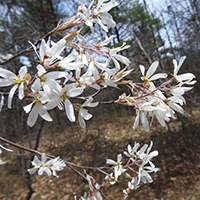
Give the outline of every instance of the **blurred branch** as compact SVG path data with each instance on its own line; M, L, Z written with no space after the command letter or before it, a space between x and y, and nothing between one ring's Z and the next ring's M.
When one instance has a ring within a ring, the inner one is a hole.
M133 36L134 36L139 47L141 49L145 56L148 60L149 64L152 64L153 63L151 59L143 47L139 39L136 34L132 31Z

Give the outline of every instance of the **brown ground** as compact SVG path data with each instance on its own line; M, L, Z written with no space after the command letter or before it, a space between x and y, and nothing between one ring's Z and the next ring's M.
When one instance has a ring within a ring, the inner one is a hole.
M159 155L153 161L160 169L157 173L152 175L154 182L150 184L141 185L139 189L132 192L127 199L149 200L158 199L163 200L168 199L173 200L177 199L184 200L196 200L200 199L200 127L200 110L193 109L193 111L185 114L184 121L185 128L183 129L180 122L176 121L171 122L167 128L162 128L157 124L154 125L149 133L144 132L141 127L133 131L132 126L134 119L131 115L127 116L123 115L120 117L115 115L111 117L95 119L89 123L86 130L81 130L77 124L64 130L50 131L48 126L43 129L43 133L38 150L56 156L60 155L63 159L80 165L95 166L104 166L106 158L116 159L117 154L123 152L129 144L133 145L136 140L142 145L152 140L154 143L153 150L158 149ZM32 186L35 191L30 200L72 200L74 195L83 195L84 191L88 191L87 182L77 175L70 169L66 167L62 172L58 172L59 178L49 177L45 174L41 176L35 175L31 176L33 182ZM8 160L6 164L0 167L0 200L11 200L15 199L20 200L26 199L28 190L25 183L26 172L27 166L24 162L24 157L28 161L30 154L26 152L20 152L16 149L14 153L8 157L0 157L4 160ZM109 200L114 200L123 199L122 190L127 187L127 181L125 177L120 177L119 181L116 185L103 188L102 192L106 195ZM87 172L95 177L98 182L102 181L103 175L96 171L89 170ZM28 146L27 141L23 144Z

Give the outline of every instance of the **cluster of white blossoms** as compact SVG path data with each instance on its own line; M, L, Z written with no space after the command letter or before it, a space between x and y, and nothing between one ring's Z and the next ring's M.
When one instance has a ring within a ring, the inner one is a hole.
M87 96L83 96L85 90L92 88L98 92L104 87L116 87L120 84L127 84L131 90L131 95L122 94L114 103L122 104L135 107L137 115L133 128L138 127L140 118L145 131L149 131L149 124L147 115L153 118L156 117L163 127L169 119L175 117L175 111L183 113L182 105L186 102L183 96L185 92L192 89L192 87L185 87L185 85L191 85L195 83L193 74L189 73L178 75L179 69L184 61L185 57L181 58L179 64L174 59L174 72L171 79L156 87L153 81L160 79L166 79L168 74L162 73L154 74L158 67L159 62L155 61L150 67L146 73L144 66L140 65L143 83L135 83L132 81L124 81L123 78L130 74L132 70L126 70L131 62L128 58L119 53L131 46L124 43L122 46L114 48L106 47L113 40L114 36L111 36L96 44L87 43L87 41L81 34L81 30L74 30L67 34L56 43L49 38L46 42L43 38L38 51L36 46L30 42L39 60L39 64L36 67L37 73L31 76L26 66L20 67L18 75L6 69L0 68L0 87L12 86L8 96L8 108L12 108L12 100L18 88L18 97L20 100L25 99L31 100L30 104L24 106L24 111L29 114L27 121L28 126L33 126L36 122L39 114L45 120L49 122L53 120L47 111L57 107L65 110L67 118L72 122L76 121L75 112L78 112L78 120L81 127L85 128L85 120L89 120L92 116L85 107L93 107L97 106L99 102L92 102L96 92ZM102 26L105 31L107 31L106 26L111 27L116 25L108 11L112 8L118 5L114 0L108 1L106 0L92 1L87 9L84 0L79 8L76 16L66 23L62 24L54 29L57 31L65 26L70 28L80 24L84 24L88 26L93 30L93 24L97 23ZM72 51L66 57L62 54L66 47L71 47ZM74 99L82 100L83 104L73 102ZM177 85L169 86L169 84L176 81ZM120 65L127 66L122 70ZM166 97L166 91L169 95Z
M41 158L41 160L39 160L37 156L34 156L34 158L32 162L31 162L34 167L30 169L28 169L28 171L30 174L34 174L37 170L38 174L38 175L42 175L44 171L48 176L54 175L52 176L59 177L56 172L59 171L63 170L66 165L65 162L58 157L53 159L51 159L47 161L47 157L45 153L42 153Z
M124 43L118 47L111 48L107 46L113 41L114 36L106 37L105 40L95 43L86 39L81 33L82 27L79 31L73 27L84 25L89 26L94 37L94 23L99 24L106 33L109 27L115 27L116 23L108 12L119 4L114 0L92 0L88 7L85 4L86 0L83 0L81 5L78 9L77 14L56 27L49 35L60 32L65 32L65 36L55 43L49 36L48 40L42 39L39 46L29 42L34 50L38 58L38 63L36 67L36 74L30 74L27 66L22 66L19 70L18 75L5 68L0 68L0 87L12 86L8 95L7 104L8 108L12 108L12 100L15 95L21 100L25 99L31 103L23 107L24 111L29 114L27 120L27 124L32 127L36 123L38 116L49 122L53 120L48 111L57 107L61 110L65 110L66 115L70 122L75 122L77 115L79 124L84 129L86 125L85 120L89 120L92 116L85 107L93 108L102 102L95 102L95 96L101 95L101 91L108 87L118 88L118 86L123 84L130 88L130 94L122 93L117 100L108 101L107 103L114 103L134 107L136 111L136 117L133 128L139 127L139 121L147 132L155 117L163 127L171 118L175 118L175 111L183 114L183 104L187 103L184 97L184 93L192 89L192 85L196 83L195 77L192 73L178 74L179 70L185 59L185 56L181 57L179 63L173 59L174 71L169 79L166 73L155 73L159 65L158 61L153 62L146 73L143 65L139 66L142 74L141 83L135 83L131 80L123 80L134 70L129 68L131 61L120 53L131 46ZM113 165L114 179L111 174L107 176L106 180L113 184L117 181L119 176L124 173L128 173L128 170L135 172L138 176L132 176L132 180L128 184L128 188L124 190L125 196L133 189L138 189L140 182L152 182L152 177L148 174L158 170L150 159L158 155L157 151L150 152L152 145L151 141L150 147L146 144L138 151L139 146L138 142L132 147L128 144L128 152L123 152L129 159L125 166L122 162L122 154L117 155L117 161L107 159L107 164ZM32 163L34 167L28 170L31 175L37 171L39 175L46 173L50 176L52 174L57 177L56 171L62 170L66 164L59 157L48 161L46 155L42 154L41 162L36 155ZM90 189L96 194L100 195L97 188L94 187L90 178L88 178ZM5 93L1 93L0 110L2 109L4 97ZM65 56L65 52L71 48L70 53ZM2 148L8 151L0 145L0 153ZM132 166L140 167L136 170ZM149 118L152 118L151 123L149 123ZM0 160L0 165L4 162Z
M151 140L149 147L146 143L140 148L140 144L136 142L135 143L133 147L129 144L127 148L127 151L124 151L123 154L118 154L117 158L117 162L111 159L107 159L105 163L109 165L112 166L108 169L112 171L110 174L106 172L103 173L107 174L105 178L103 183L101 185L97 183L94 179L94 178L87 174L86 177L87 178L90 190L88 194L86 193L85 192L84 196L80 197L79 200L101 200L103 199L102 195L100 191L100 188L108 184L112 185L119 181L119 176L124 175L129 178L128 186L127 188L123 190L124 195L124 199L126 199L131 191L131 190L135 190L140 187L141 182L145 184L148 182L151 183L154 181L149 173L156 172L160 169L153 164L152 159L158 155L158 151L156 150L150 152L154 143ZM77 198L75 195L75 200L77 200ZM125 157L124 159L123 155L124 153Z
M131 178L131 181L128 182L128 188L124 190L123 189L124 194L124 198L126 198L131 190L135 189L136 190L141 182L145 183L149 182L150 183L154 181L150 175L150 173L159 171L159 168L156 168L152 161L151 161L154 156L155 158L158 154L157 150L150 152L154 143L151 141L149 146L149 148L147 144L143 145L139 150L140 144L136 142L132 148L130 144L129 144L127 148L128 152L124 151L124 154L128 159L126 163L123 163L123 158L122 154L118 154L117 159L117 161L112 160L107 158L106 163L113 166L112 167L112 168L114 172L114 178L111 173L111 175L106 177L106 179L110 181L110 184L114 184L118 181L118 177L125 173L127 177Z

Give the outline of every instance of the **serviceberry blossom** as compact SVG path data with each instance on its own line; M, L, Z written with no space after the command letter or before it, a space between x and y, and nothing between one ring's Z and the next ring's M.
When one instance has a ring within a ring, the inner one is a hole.
M95 181L93 177L87 174L86 177L88 181L88 183L90 190L88 197L90 199L99 200L103 200L103 198L100 192L99 193L100 187L100 185Z
M97 106L99 102L96 102L92 103L93 99L91 96L81 105L77 105L76 108L76 110L79 111L78 115L78 119L79 123L82 128L85 128L86 125L84 120L88 120L91 119L92 116L89 112L88 114L88 110L83 107L95 107Z
M153 62L149 68L146 73L146 76L145 73L145 67L143 65L139 65L141 72L143 76L141 79L145 81L143 82L146 82L156 80L160 78L166 78L167 76L167 74L165 73L160 73L153 75L156 70L157 70L159 63L160 62L156 61L154 62Z
M27 121L27 124L31 127L35 124L38 117L39 114L45 121L51 122L53 120L49 114L47 110L49 110L47 105L44 105L49 101L49 97L43 92L41 91L38 93L39 94L34 96L34 100L29 104L23 107L24 111L29 114Z
M71 122L75 122L74 108L72 103L70 102L69 98L71 97L75 97L79 95L83 92L83 88L81 87L76 87L76 84L74 83L66 85L62 88L62 87L58 85L57 90L54 91L54 95L52 99L46 104L46 107L49 109L51 109L57 106L61 109L63 109L63 104L64 104L66 115Z
M153 180L149 173L156 172L160 169L158 168L147 166L145 166L142 164L139 169L138 172L138 185L140 182L141 181L146 184L147 182L152 183L153 181Z
M64 78L62 77L67 77L68 73L64 71L57 71L47 72L43 66L41 65L39 65L37 66L38 74L36 79L33 83L31 87L31 90L34 91L38 91L42 87L45 93L49 96L51 96L53 91L54 90L58 90L56 89L60 86L59 83L55 80L57 79Z
M116 25L116 24L112 17L108 12L109 11L113 8L117 6L119 4L114 0L112 0L108 2L107 0L101 0L97 1L97 4L92 7L94 3L94 1L92 1L88 7L87 9L85 5L85 0L83 0L81 6L79 6L77 15L81 17L85 24L85 25L89 26L92 32L93 33L94 33L94 29L93 25L94 23L98 24L103 28L105 32L108 32L108 30L106 26L104 25L106 25L109 27L115 27Z
M120 66L119 61L127 66L128 65L130 64L130 60L126 57L122 55L118 54L119 52L124 50L130 48L130 45L126 45L126 43L122 43L124 44L119 47L113 48L111 49L106 47L102 47L101 50L101 51L105 51L107 54L109 58L108 62L110 62L112 60L114 63L116 70L118 71L120 70Z
M128 188L124 189L123 191L124 195L124 199L125 199L129 196L127 195L132 191L130 190L135 190L139 188L139 184L138 186L137 182L138 184L137 177L133 177L131 181L128 182Z
M150 145L146 144L144 144L139 150L140 144L136 142L135 143L133 147L129 144L128 143L127 150L129 151L124 151L124 155L128 158L123 159L123 164L122 161L122 154L118 154L117 161L117 162L114 161L110 159L106 159L106 163L114 166L110 169L114 169L114 173L115 179L113 176L112 178L112 173L107 175L106 174L105 183L109 182L111 184L115 184L117 180L118 181L119 181L118 177L124 173L125 173L126 177L130 178L132 179L128 182L128 186L127 188L123 190L124 196L124 198L127 198L128 194L132 191L130 190L135 190L139 187L141 182L145 183L149 182L150 183L154 181L150 175L150 173L159 171L159 168L156 168L152 161L152 159L158 155L158 151L156 150L150 152L154 143L151 140Z
M16 90L17 90L18 87L18 96L21 101L24 97L24 95L25 83L26 85L29 81L29 76L27 74L27 68L28 67L24 66L20 68L18 73L20 74L18 76L16 75L12 72L6 69L0 68L0 87L4 87L12 85L14 85L11 89L9 93L8 100L8 104L7 102L8 108L13 108L11 107L12 103L12 100Z
M140 144L136 142L135 143L135 144L132 148L130 144L128 144L127 148L128 152L124 151L123 153L133 161L135 161L133 160L137 157L136 153L138 148L139 148Z
M44 66L48 66L52 64L57 59L61 60L63 58L60 55L64 49L65 48L65 44L66 42L64 38L63 38L56 43L49 39L46 43L44 39L42 39L41 44L39 50L39 54L37 51L37 47L29 41L29 42L32 46L36 54L40 60L40 64Z
M107 0L98 0L97 2L97 6L93 9L93 13L96 18L92 20L94 21L93 22L98 24L103 28L105 32L108 32L108 30L106 26L104 25L107 25L109 27L115 27L116 25L116 24L112 17L108 12L109 11L113 8L117 6L119 4L114 0L112 0L108 2Z
M30 174L34 174L37 170L38 174L38 175L42 175L44 172L49 176L53 175L54 176L58 177L58 174L57 176L56 171L60 171L63 170L66 165L63 160L62 160L58 157L54 159L48 160L47 162L47 157L45 153L43 153L42 152L41 159L40 161L37 156L34 156L34 158L32 162L31 162L34 167L30 169L28 169L28 171Z
M110 165L114 165L114 171L115 179L118 180L118 178L122 173L124 171L122 167L122 154L118 154L117 158L117 162L111 159L107 159L106 162L106 164Z
M186 56L182 56L179 61L179 63L177 63L177 62L174 58L173 61L174 67L174 71L173 75L175 80L178 82L180 82L184 84L190 84L190 82L191 82L194 77L195 79L195 75L191 73L186 73L179 75L178 76L178 72L179 70L186 58ZM192 82L193 85L196 82Z

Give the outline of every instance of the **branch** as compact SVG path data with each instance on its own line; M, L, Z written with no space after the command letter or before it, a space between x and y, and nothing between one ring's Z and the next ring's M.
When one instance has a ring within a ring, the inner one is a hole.
M8 63L18 57L26 53L31 52L33 51L33 47L32 46L28 48L24 50L23 50L20 52L16 54L10 58L2 62L0 62L0 65L4 65ZM53 32L54 31L50 31L50 32L46 34L43 38L39 39L34 43L35 46L39 44L40 43L42 39L45 39L49 37Z
M149 64L152 64L153 63L151 59L143 47L139 39L136 34L132 31L132 33L135 38L138 45L144 54L145 56L148 60Z
M88 180L83 174L74 168L75 167L85 169L83 168L87 169L90 169L97 170L103 173L102 170L103 169L108 167L95 167L81 166L65 161L65 164L79 175L83 178L83 179ZM42 154L42 153L36 150L31 149L20 145L10 141L11 140L8 140L2 137L0 137L0 141L2 141L11 145L18 148L29 152L32 153L36 154L41 156ZM50 159L54 159L55 157L56 156L49 155L45 155Z

